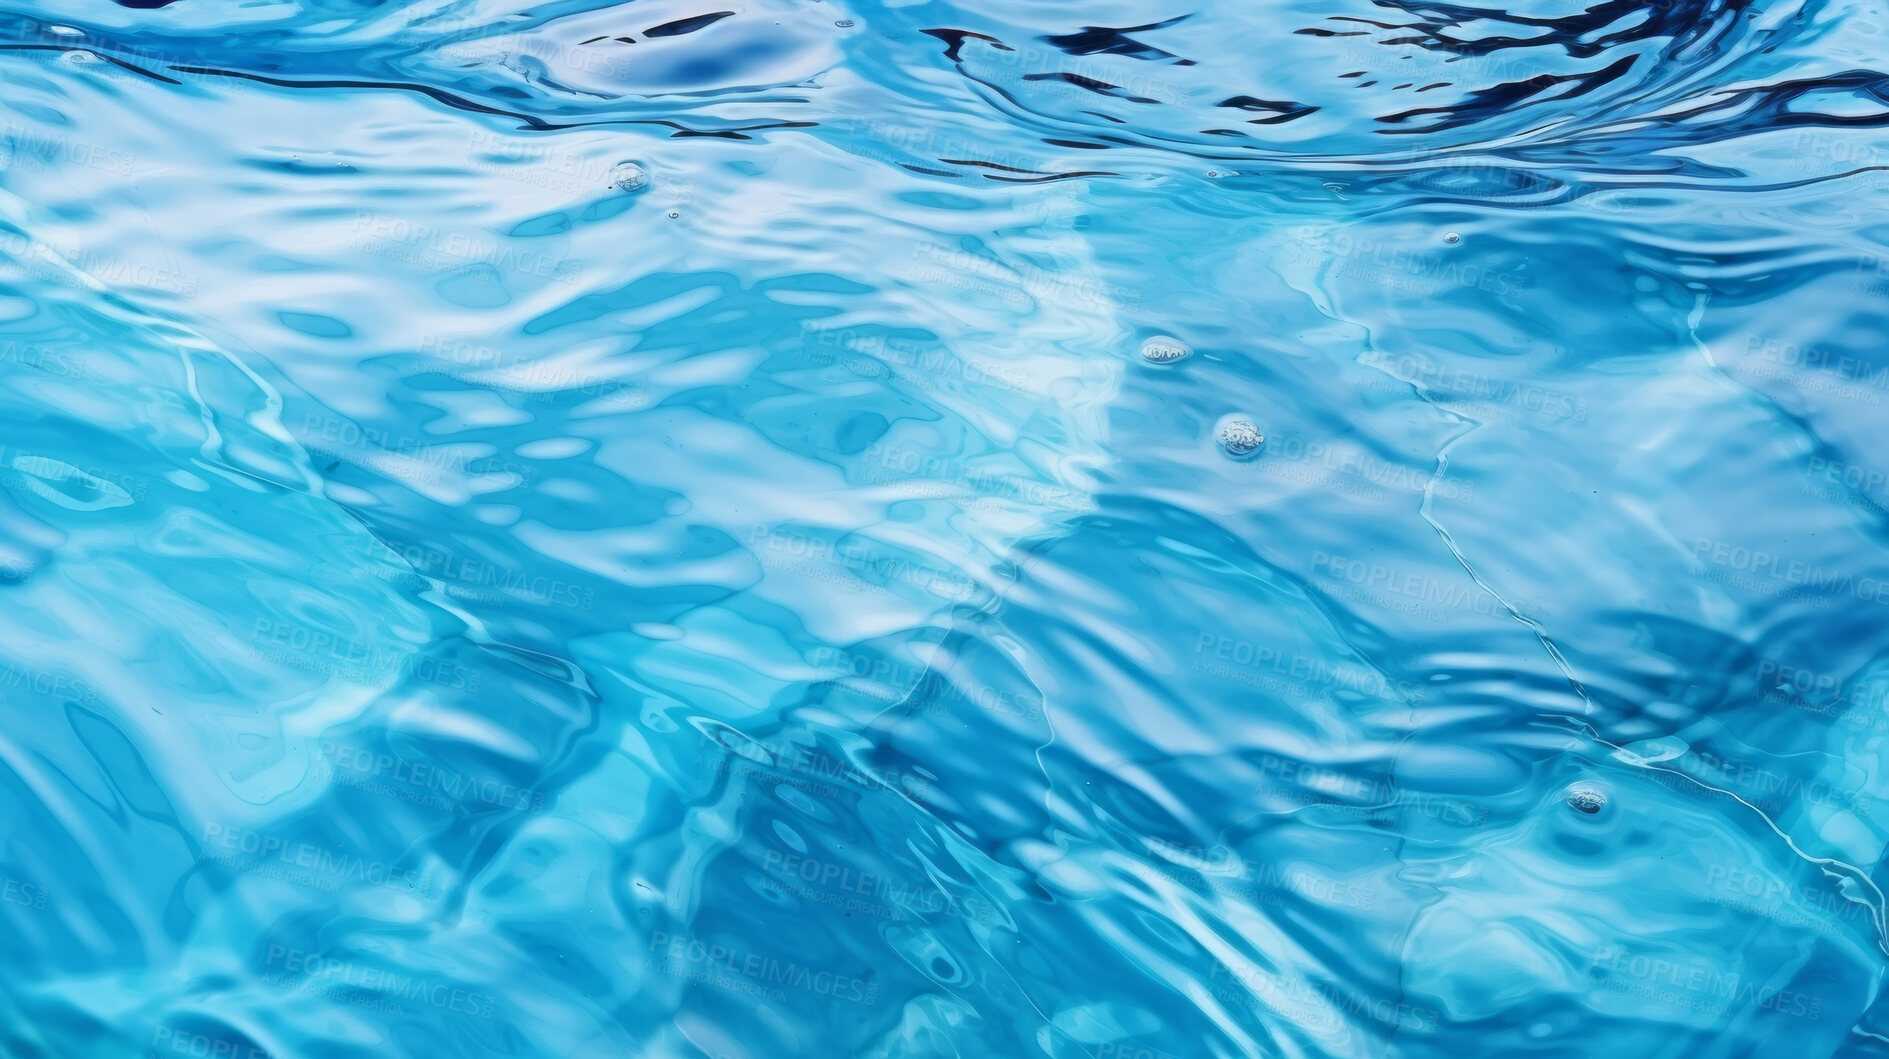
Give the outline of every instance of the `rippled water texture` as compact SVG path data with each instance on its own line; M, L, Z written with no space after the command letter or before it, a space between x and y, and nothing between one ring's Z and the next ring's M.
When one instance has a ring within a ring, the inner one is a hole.
M1243 2L678 0L66 0L0 14L0 1055L638 1059L1889 1056L1884 884L1889 883L1889 246L1889 13L1879 0L1543 0L1514 11L1425 0Z

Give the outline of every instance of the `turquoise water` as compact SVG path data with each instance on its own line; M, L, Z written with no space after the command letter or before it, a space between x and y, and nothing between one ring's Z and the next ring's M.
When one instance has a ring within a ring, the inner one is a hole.
M0 1056L906 1058L1889 1056L1884 887L1889 821L1888 225L1889 13L1870 3L1546 3L1515 12L1423 0L1165 7L1141 0L878 3L450 0L73 0L0 12Z

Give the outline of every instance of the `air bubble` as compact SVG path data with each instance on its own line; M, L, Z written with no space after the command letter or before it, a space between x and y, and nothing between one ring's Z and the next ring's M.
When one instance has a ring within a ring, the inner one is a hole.
M857 23L851 19L843 19L835 22L835 26L839 28L853 28Z
M1596 787L1575 787L1569 791L1566 799L1569 806L1585 814L1591 815L1596 814L1607 805L1608 799L1605 793Z
M1223 450L1230 456L1237 458L1245 458L1257 451L1264 442L1264 436L1255 423L1245 416L1233 415L1221 420L1216 429L1216 439Z
M1176 362L1189 356L1192 352L1191 348L1177 339L1163 335L1148 338L1141 347L1141 356L1149 362L1156 364L1166 364Z
M637 192L645 189L650 181L648 170L638 162L624 161L613 167L609 174L611 186L617 190L627 192Z
M1452 245L1457 244L1460 240L1460 235L1455 232L1450 232L1445 234L1443 238L1445 243Z

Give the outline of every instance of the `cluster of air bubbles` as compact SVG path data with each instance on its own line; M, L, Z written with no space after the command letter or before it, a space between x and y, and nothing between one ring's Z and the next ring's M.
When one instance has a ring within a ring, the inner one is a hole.
M1242 459L1251 456L1264 444L1264 436L1256 424L1248 417L1236 414L1224 417L1217 425L1215 433L1216 440L1223 451L1231 457Z
M1179 340L1166 335L1159 335L1146 339L1141 348L1141 354L1144 359L1153 364L1170 364L1188 357L1193 352L1188 346Z
M613 167L609 174L610 186L616 190L626 192L638 192L647 188L650 182L649 171L642 165L633 161L623 161Z
M1250 458L1264 443L1265 438L1258 426L1247 416L1235 414L1221 418L1215 429L1215 439L1220 448L1229 456L1236 459ZM1139 349L1143 360L1152 365L1170 365L1190 357L1194 350L1178 338L1163 334L1146 338Z
M1608 800L1606 794L1600 789L1589 786L1577 786L1568 791L1566 799L1568 805L1580 812L1590 815L1599 813L1606 805Z

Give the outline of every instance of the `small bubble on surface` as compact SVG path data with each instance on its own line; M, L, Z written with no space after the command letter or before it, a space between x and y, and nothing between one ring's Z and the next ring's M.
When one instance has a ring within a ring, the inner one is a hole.
M1149 338L1141 346L1141 356L1150 363L1165 364L1178 361L1192 354L1192 349L1180 341L1169 336L1162 335Z
M626 161L618 164L611 170L609 176L612 188L620 191L635 192L645 189L650 181L649 174L646 168L640 164L632 161Z
M1444 243L1452 245L1459 243L1461 238L1459 234L1455 232L1449 232L1444 235Z
M856 25L855 21L851 19L841 19L834 23L837 28L851 28Z
M1592 815L1597 813L1606 806L1608 799L1604 792L1594 787L1576 787L1569 791L1566 799L1568 805L1585 814Z
M1252 420L1242 415L1232 415L1221 420L1216 429L1216 438L1220 446L1228 455L1238 458L1243 458L1255 453L1264 442L1264 436Z

